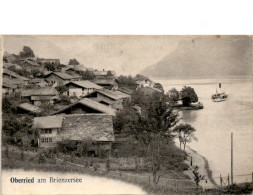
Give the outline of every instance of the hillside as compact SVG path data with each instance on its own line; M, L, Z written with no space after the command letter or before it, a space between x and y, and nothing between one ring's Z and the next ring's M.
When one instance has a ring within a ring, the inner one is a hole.
M184 77L203 76L201 77L216 76L235 76L252 75L252 39L248 36L239 36L235 37L225 36L210 36L204 39L200 38L190 40L186 40L179 43L178 47L172 52L156 63L142 70L140 73L147 76L171 76L178 77L176 76Z

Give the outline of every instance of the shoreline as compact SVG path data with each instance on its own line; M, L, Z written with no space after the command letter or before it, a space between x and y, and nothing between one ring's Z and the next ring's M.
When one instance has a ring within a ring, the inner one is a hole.
M215 181L212 176L212 171L209 166L208 161L205 157L201 155L194 150L188 146L187 146L185 151L187 154L189 158L184 162L189 165L190 169L190 170L183 172L187 175L194 181L194 176L192 172L193 167L198 166L199 168L199 173L204 176L205 176L204 180L200 180L199 185L204 189L210 189L218 187L218 185ZM192 157L192 167L190 164L190 157Z

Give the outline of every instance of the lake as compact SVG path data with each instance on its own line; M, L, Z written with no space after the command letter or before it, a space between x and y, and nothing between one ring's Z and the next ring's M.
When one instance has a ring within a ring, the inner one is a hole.
M176 79L152 78L154 82L158 82L163 85L165 92L174 87L180 91L184 85L191 86L196 92L199 98L199 101L203 103L204 110L180 111L181 123L188 123L197 129L196 135L200 141L190 143L189 146L200 154L207 158L215 180L219 183L218 177L221 175L226 176L230 174L231 166L231 132L233 132L234 141L234 182L252 181L253 163L253 77L227 77L220 79L186 79L182 80ZM219 82L222 83L222 88L229 96L227 101L221 102L212 102L211 97L215 92ZM243 174L250 174L246 176L237 176Z
M2 184L3 188L2 190L2 194L19 194L17 195L26 194L24 195L31 194L43 195L46 194L111 194L147 194L140 187L124 182L117 180L100 177L91 176L82 174L74 173L45 172L35 171L23 171L25 170L2 170ZM12 177L16 177L17 179L30 178L34 177L34 181L44 178L46 179L47 183L11 183L10 180ZM69 179L74 178L81 178L83 183L50 183L50 177L57 178Z

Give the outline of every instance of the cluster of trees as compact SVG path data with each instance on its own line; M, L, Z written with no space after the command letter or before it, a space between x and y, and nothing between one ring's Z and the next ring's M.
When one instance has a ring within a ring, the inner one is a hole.
M31 57L35 57L35 55L33 51L30 47L26 46L24 46L22 51L20 51L19 56L22 58Z
M78 61L74 58L72 59L70 59L68 65L80 65L79 61Z
M158 183L161 176L160 172L170 168L167 157L166 153L164 150L165 146L177 136L182 144L183 143L185 148L186 144L195 138L194 134L195 130L194 128L187 124L177 125L179 121L179 117L177 112L175 112L167 102L167 96L160 93L155 93L151 96L144 96L141 92L136 91L132 96L132 100L126 105L124 109L117 114L114 120L114 127L117 132L126 134L133 135L138 142L145 148L145 157L148 158L153 176L153 183L156 184ZM132 107L133 105L137 105L141 107L141 114L135 111Z
M180 93L177 89L173 88L172 89L168 91L167 95L168 95L172 102L176 102L180 100L182 100L183 104L183 106L190 106L191 102L192 103L198 102L198 97L194 89L189 86L185 86L181 89Z

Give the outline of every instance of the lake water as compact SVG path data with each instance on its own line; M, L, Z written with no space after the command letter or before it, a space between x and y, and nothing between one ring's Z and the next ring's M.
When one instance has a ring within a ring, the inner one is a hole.
M165 92L174 87L180 91L184 85L193 87L199 97L199 101L203 103L204 106L204 110L182 111L180 113L182 123L188 123L197 129L196 135L200 141L190 143L189 146L200 154L207 158L216 181L219 183L218 175L226 176L230 174L231 164L231 132L233 132L234 141L234 182L252 181L253 163L253 81L252 77L227 77L229 78L217 79L187 79L183 80L175 79L162 79L153 78L154 82L159 82L163 85ZM220 81L222 84L222 88L229 96L227 101L216 103L211 101L211 95L215 93L217 87ZM238 176L236 175L249 174L248 176Z
M111 194L147 194L140 187L127 183L117 180L104 178L75 173L43 172L35 171L13 170L2 170L2 184L3 188L2 190L2 194L19 194L17 195L26 194L24 195L31 194L41 195L48 194ZM38 181L38 179L46 179L46 183L11 183L10 180L12 177L16 177L18 179L25 179L26 177L30 179L34 176L34 181ZM50 177L56 178L56 177L65 179L78 178L82 178L82 183L50 183Z

